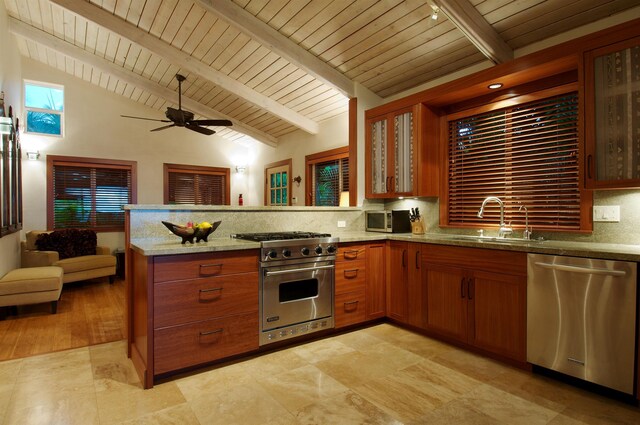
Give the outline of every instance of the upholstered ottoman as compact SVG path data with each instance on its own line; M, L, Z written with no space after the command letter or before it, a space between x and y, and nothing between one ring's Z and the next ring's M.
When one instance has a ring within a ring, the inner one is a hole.
M0 306L14 306L28 304L34 304L47 302L51 302L51 311L55 314L57 310L57 303L60 297L63 281L63 268L56 266L48 266L44 267L21 268L10 271L0 279Z

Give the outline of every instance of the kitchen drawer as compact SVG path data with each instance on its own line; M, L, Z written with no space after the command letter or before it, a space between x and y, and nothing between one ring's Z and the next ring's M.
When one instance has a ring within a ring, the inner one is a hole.
M239 314L258 310L258 272L233 275L161 283L156 285L154 289L154 329L183 323L199 321L234 314Z
M336 262L335 283L335 290L336 294L350 292L361 289L364 290L366 282L366 264L364 259L360 260L346 261L340 262Z
M251 351L258 349L258 311L246 314L230 316L224 318L214 319L154 330L154 374L156 375L176 370Z
M336 295L335 300L335 327L340 328L346 326L363 322L366 320L365 290L363 289L352 292Z
M336 255L336 262L362 260L365 258L366 249L366 245L346 245L340 244L338 251Z
M154 258L154 281L155 283L168 281L209 277L247 272L258 272L258 266L259 254L257 250L248 250L244 251L237 251L181 255L159 256Z

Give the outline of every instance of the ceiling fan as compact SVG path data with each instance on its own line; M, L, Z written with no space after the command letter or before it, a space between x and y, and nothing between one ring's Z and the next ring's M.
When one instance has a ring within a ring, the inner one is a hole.
M151 131L158 131L173 127L183 127L205 135L213 135L215 131L205 127L208 126L232 126L232 121L223 119L208 119L194 120L194 113L181 109L181 84L187 78L179 74L175 75L179 85L179 98L178 109L168 107L164 115L169 119L156 119L123 115L121 117L162 122L171 124L152 129Z

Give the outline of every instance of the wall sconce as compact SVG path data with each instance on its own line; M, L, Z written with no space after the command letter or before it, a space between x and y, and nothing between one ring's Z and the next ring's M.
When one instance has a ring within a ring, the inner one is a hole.
M40 156L39 150L35 152L26 152L26 157L30 160L38 160L38 159Z
M12 118L8 117L0 117L0 134L12 134L13 124Z
M246 169L246 167L242 166L237 166L235 167L236 173L243 174L245 173Z
M298 177L293 178L293 180L297 185L299 188L302 179L301 176L296 176Z

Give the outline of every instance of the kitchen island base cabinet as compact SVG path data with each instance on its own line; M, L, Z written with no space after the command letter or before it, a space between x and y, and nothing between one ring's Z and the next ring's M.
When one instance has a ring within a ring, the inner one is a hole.
M258 253L255 249L242 251L160 256L145 256L135 251L131 251L132 265L131 300L128 314L130 319L129 352L145 389L152 387L156 376L203 364L235 355L253 351L259 349L258 336Z

